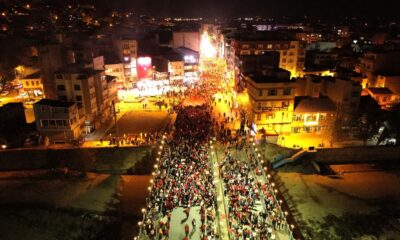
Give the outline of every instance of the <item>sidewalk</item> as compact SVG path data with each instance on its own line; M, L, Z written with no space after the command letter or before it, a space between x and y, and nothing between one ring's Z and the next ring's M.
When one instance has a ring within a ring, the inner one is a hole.
M223 192L222 181L220 177L219 156L221 156L220 150L218 149L216 145L212 145L214 149L211 149L211 161L213 169L214 175L214 179L217 194L218 214L219 218L218 221L220 233L220 239L222 240L226 240L230 239L229 236L228 218L227 214L228 214L226 207L226 201Z

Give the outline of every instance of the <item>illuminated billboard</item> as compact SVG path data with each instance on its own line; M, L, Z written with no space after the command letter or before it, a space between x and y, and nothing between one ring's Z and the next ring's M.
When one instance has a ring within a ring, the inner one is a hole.
M152 66L151 62L152 62L150 57L139 57L137 60L137 75L139 80L144 79L151 79L152 77Z

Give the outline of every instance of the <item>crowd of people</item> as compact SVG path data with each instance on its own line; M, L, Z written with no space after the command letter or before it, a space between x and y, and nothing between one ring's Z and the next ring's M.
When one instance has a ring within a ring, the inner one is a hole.
M261 239L259 240L276 239L276 230L283 230L286 226L286 221L281 214L279 204L275 199L273 194L268 186L268 183L260 181L263 170L259 168L254 154L249 151L245 145L246 151L241 152L244 156L239 156L235 157L228 151L226 151L225 159L221 164L221 174L224 184L224 195L228 202L228 214L230 233L231 239Z
M133 134L124 134L123 136L119 137L110 136L107 138L108 144L109 145L114 145L125 146L125 145L129 146L133 146L150 145L155 144L160 137L160 133L156 131L154 132L147 133ZM103 144L104 139L100 139L101 144Z
M144 223L143 229L145 234L152 239L169 239L170 228L172 224L176 227L181 227L186 236L182 239L189 239L189 236L196 231L200 232L201 239L216 239L218 234L214 223L217 205L215 187L213 181L213 174L209 157L207 146L212 129L210 112L208 106L190 106L177 109L178 113L172 134L167 140L166 145L160 158L157 173L154 179L154 183L148 201L148 209ZM199 209L201 222L198 225L194 217L190 225L189 216L193 209ZM171 216L174 211L183 211L185 217L171 223Z

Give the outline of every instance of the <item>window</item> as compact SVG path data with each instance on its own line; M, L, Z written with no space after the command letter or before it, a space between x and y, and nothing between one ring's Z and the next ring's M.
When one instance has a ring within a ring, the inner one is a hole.
M310 133L312 129L311 127L304 127L304 131L308 133Z
M81 89L80 85L76 84L74 86L74 90L77 91L81 90Z
M49 124L48 120L41 120L41 126L43 127L47 127Z
M287 96L290 95L291 95L291 88L284 88L283 91L283 95Z
M63 120L56 120L56 125L59 126L63 126Z
M63 126L67 126L68 124L67 120L62 120Z
M51 126L55 126L56 124L55 125L55 120L49 120L49 125Z
M259 44L256 46L260 49L263 49L264 47L264 45L263 44Z
M257 119L258 121L261 120L261 114L257 114Z
M282 101L282 107L288 107L289 105L289 101Z
M296 48L296 45L292 44L291 46L290 44L290 48Z
M326 120L326 114L320 114L319 117L319 121L323 121Z
M259 96L262 96L263 94L263 90L259 90Z
M287 55L287 51L283 51L283 55L286 56Z
M78 102L82 102L82 96L78 95L76 97L76 101Z
M26 81L26 86L29 86L30 84L30 82L28 81Z
M62 77L63 79L62 74L56 74L56 78L58 79L62 79Z
M65 91L66 90L65 85L57 85L57 90L60 91Z
M283 58L282 61L282 63L286 63L286 58Z
M318 119L316 119L316 115L311 115L311 114L307 116L306 121L307 122L314 122Z
M39 85L40 84L39 81L36 81L36 85Z
M276 96L277 94L277 90L275 89L269 89L268 92L268 96Z
M316 126L315 128L315 132L318 133L320 133L322 129L321 130L321 126Z
M302 115L295 114L294 116L293 114L293 121L298 122L302 121Z
M267 47L267 49L272 49L272 44L268 44Z
M296 127L292 128L292 133L300 133L301 129L300 127Z

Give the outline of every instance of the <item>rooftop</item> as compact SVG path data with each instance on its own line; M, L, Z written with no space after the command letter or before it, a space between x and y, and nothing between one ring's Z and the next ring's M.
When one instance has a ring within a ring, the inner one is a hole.
M393 94L393 93L389 88L383 87L385 88L367 88L368 92L372 93L373 94Z
M336 111L336 106L333 102L332 100L327 97L312 98L310 97L296 97L295 100L295 105L294 112L298 113L317 112L332 112Z
M250 78L250 79L256 83L274 83L287 82L291 82L290 77L290 72L286 70L278 68L271 71L266 71L262 73L247 73L244 75Z
M58 100L46 99L41 99L41 100L35 103L35 105L42 105L54 107L67 108L68 108L74 105L76 103L70 102L66 102Z
M280 32L255 32L249 31L247 32L232 32L227 34L227 37L231 38L237 41L296 41L288 34L287 34Z
M103 72L103 70L96 70L92 68L86 68L79 64L71 64L73 65L68 65L67 67L60 69L54 73L57 74L85 74L88 76L92 76L98 73Z
M30 74L20 79L36 79L40 78L41 74L40 71L37 71L37 72Z

